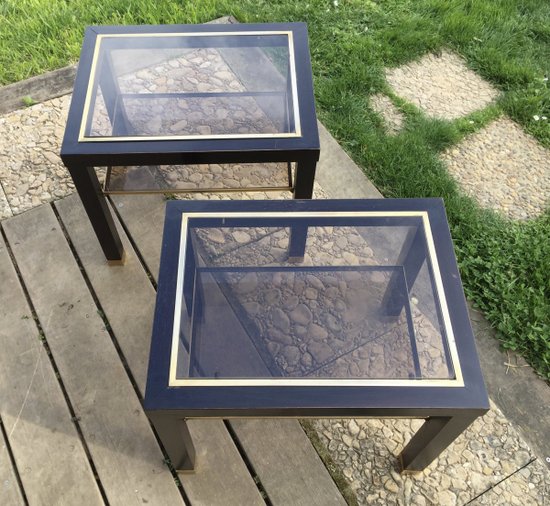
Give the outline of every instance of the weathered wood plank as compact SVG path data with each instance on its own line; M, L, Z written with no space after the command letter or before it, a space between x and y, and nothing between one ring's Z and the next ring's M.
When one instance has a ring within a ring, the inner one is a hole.
M29 97L36 102L48 100L71 92L76 72L76 65L71 65L12 84L0 87L0 114L4 114L22 108L24 105L23 101L24 97Z
M328 198L352 199L355 198L381 198L382 195L341 147L324 126L318 121L317 123L319 131L320 143L320 158L317 165L316 176L316 181L323 189L326 193Z
M164 224L164 213L165 201L163 197L159 195L141 195L137 196L127 195L112 195L112 201L117 211L123 219L135 244L139 246L139 251L147 267L153 276L157 279L159 270L161 245L162 232ZM151 227L155 229L152 234ZM128 220L124 219L128 216Z
M2 433L0 431L0 504L4 505L23 506L24 502L19 485L17 481L15 469L13 468L8 451L7 444Z
M195 506L215 506L266 505L263 500L234 445L222 421L221 420L189 420L188 424L193 440L197 454L196 458L197 466L195 473L179 475L186 491L191 485L194 492L191 502Z
M43 346L22 288L2 238L0 237L0 319L0 343L0 412L25 492L30 504L103 504L102 498L77 431L71 419L71 415L49 359ZM1 500L0 504L12 504ZM14 488L18 486L14 479Z
M174 483L173 479L163 462L163 458L149 424L141 408L141 404L132 386L64 236L50 206L41 206L5 222L4 229L18 262L23 278L57 364L62 379L80 422L81 428L110 504L122 505L147 503L151 505L182 504L182 498Z
M259 476L273 504L291 504L295 506L328 506L347 505L321 460L297 421L289 419L244 419L242 420L232 420L231 424L241 444Z
M345 504L344 500L307 437L296 420L242 420L230 422L234 430L273 504L316 504L311 498L316 498L318 504ZM152 196L140 201L141 197L131 196L121 196L116 198L117 207L125 224L153 274L157 275L160 258L160 249L165 202L161 196ZM159 245L155 248L151 247L151 243ZM295 448L300 450L295 454Z
M77 193L55 203L56 208L102 308L116 337L136 383L142 395L145 389L150 339L156 293L146 274L121 228L117 228L123 240L127 256L125 266L109 266L106 261Z
M55 203L58 211L114 333L142 395L145 389L148 357L155 299L155 292L152 285L130 245L124 232L119 228L127 256L126 264L122 267L109 267L106 263L101 249L78 197L74 195ZM197 472L180 476L187 496L193 504L218 505L263 504L261 497L234 444L221 421L197 422L190 423L190 430L194 439L201 444L197 447L199 466ZM144 209L139 208L136 212L136 220L145 228L151 224L142 221ZM145 244L146 237L139 241L144 245L144 249L156 250L157 244ZM162 227L162 221L157 226Z

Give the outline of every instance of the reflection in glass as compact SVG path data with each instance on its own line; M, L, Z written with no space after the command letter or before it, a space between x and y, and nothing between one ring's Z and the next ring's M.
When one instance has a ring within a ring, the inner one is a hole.
M248 378L407 379L453 379L455 375L438 291L422 213L412 216L391 216L317 217L292 218L284 217L192 217L187 221L181 307L176 309L177 347L176 378ZM301 263L289 263L289 247L306 222L307 234Z
M93 75L88 93L89 107L84 119L82 138L166 137L170 138L299 135L299 121L295 104L295 81L289 32L271 35L267 32L256 34L242 32L222 34L163 34L143 36L131 35L116 37L105 35L98 37L99 50L94 58Z
M103 191L108 194L135 192L155 193L202 192L258 190L264 191L283 190L291 190L294 178L294 164L284 163L265 163L203 164L197 164L162 166L116 166L108 168Z

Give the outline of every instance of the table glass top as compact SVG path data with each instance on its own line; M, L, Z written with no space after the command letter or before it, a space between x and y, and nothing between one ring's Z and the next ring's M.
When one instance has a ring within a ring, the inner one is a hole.
M183 215L169 381L170 386L201 385L262 385L373 384L462 386L463 382L428 215L420 212L293 213L195 213Z
M148 140L210 138L299 137L300 131L293 39L292 31L229 31L225 32L207 32L143 34L102 34L97 36L79 139L84 141Z

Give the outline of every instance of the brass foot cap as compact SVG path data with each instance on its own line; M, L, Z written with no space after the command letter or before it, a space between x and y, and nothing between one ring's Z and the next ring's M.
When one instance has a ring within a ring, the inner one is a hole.
M125 265L127 259L126 252L124 251L121 259L109 260L107 260L107 264L110 266L121 266Z

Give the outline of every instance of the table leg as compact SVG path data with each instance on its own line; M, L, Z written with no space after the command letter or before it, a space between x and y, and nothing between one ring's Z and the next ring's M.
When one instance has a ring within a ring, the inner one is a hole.
M316 169L316 160L311 161L307 161L297 162L296 169L294 191L294 199L312 199L314 181Z
M188 472L194 471L195 467L195 450L188 426L185 420L173 415L162 414L149 412L148 416L152 423L167 453L172 465L177 471Z
M93 167L75 166L70 166L68 168L84 207L87 213L107 260L111 263L116 264L123 263L124 259L124 249L106 200L99 183L97 176Z
M296 170L294 190L294 199L312 199L314 181L316 168L316 161L308 161L306 162L298 162L296 165ZM293 263L299 263L303 261L304 257L307 238L308 227L304 225L291 226L289 242L289 261Z
M307 242L308 226L299 224L300 225L292 225L290 229L289 247L288 256L288 261L291 263L299 263L303 262L305 254L306 242Z
M449 417L432 417L428 418L416 434L415 434L399 456L403 473L414 473L422 471L474 421L478 415L460 415Z
M409 231L397 260L396 264L403 267L407 287L409 291L413 285L427 256L424 233L420 227L419 229ZM400 272L396 272L392 276L387 286L386 292L383 299L382 306L388 316L398 317L402 310L409 294L401 293L399 288L402 284Z
M196 264L195 251L193 245L192 237L189 235L187 239L185 258L185 264L183 288L183 294L188 316L191 316L194 302L193 298L194 294L196 278Z

